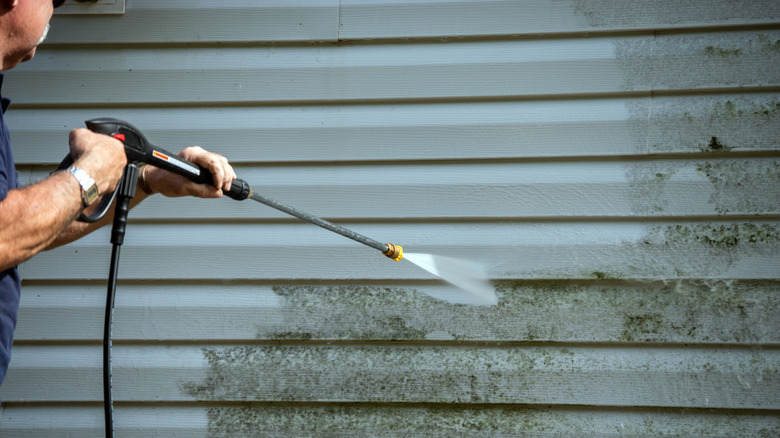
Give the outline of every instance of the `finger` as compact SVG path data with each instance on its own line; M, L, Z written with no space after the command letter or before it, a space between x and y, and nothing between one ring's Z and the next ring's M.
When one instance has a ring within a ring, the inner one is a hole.
M215 186L227 191L231 190L232 183L237 177L234 170L230 165L226 157L214 153L216 162L214 163L215 169L215 175L219 174L221 178L218 181L215 176Z
M211 174L214 188L222 190L230 190L233 180L237 178L236 174L226 157L206 150L198 146L191 146L183 150L180 154L180 156L201 166L208 170Z
M190 195L202 198L220 198L223 194L222 190L210 185L202 184L194 184L190 191Z
M226 157L222 157L223 163L222 163L225 174L225 181L223 185L223 190L228 191L231 189L232 183L237 177L236 173L232 167L229 163Z
M222 157L216 154L210 154L209 159L209 164L208 168L212 174L214 187L220 189L224 187L226 179L226 175L222 161Z

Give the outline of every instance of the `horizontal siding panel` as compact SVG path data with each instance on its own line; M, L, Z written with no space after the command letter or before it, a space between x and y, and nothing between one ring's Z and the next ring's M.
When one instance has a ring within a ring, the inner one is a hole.
M202 2L196 6L187 3L153 0L126 0L126 14L96 17L87 15L55 15L52 21L52 28L46 43L64 44L145 43L189 43L281 41L334 41L338 38L339 0L264 0L260 2L249 0L224 0L217 2Z
M114 407L115 432L118 436L145 438L156 435L213 438L239 435L243 437L335 435L349 437L382 436L403 437L416 436L439 437L468 436L472 437L574 435L605 436L615 435L640 436L649 432L662 436L691 436L702 435L710 437L771 436L780 433L777 417L769 414L713 411L671 411L655 409L610 411L559 407L542 408L530 407L517 408L495 407L463 408L458 407L352 406L245 406L203 405L182 407L174 406L126 406L121 404ZM24 407L9 404L4 410L0 430L6 438L33 436L55 438L70 433L84 438L105 436L103 429L102 410L96 406L66 407Z
M553 217L557 218L691 216L780 214L780 190L770 188L780 177L780 160L767 158L726 159L702 157L696 160L670 160L597 162L507 163L479 164L328 166L260 167L238 168L239 176L249 182L255 192L313 214L341 221L357 218L397 219L458 218L499 218L504 219ZM192 198L169 198L158 196L147 200L132 211L129 217L136 219L285 219L292 217L250 199L238 202L228 198L215 201ZM43 180L49 174L49 169L30 173L33 181Z
M241 175L258 193L316 215L341 220L355 218L402 219L455 218L626 217L780 214L780 190L762 190L780 179L780 159L758 159L710 159L669 161L568 163L516 163L436 165L338 166L253 167L241 170ZM172 200L157 196L133 212L132 217L162 219L213 218L226 219L288 218L286 214L249 200L237 203L226 199L212 203L199 199Z
M13 136L17 164L55 164L66 154L67 130L84 126L84 120L109 115L127 121L139 128L151 142L173 152L197 144L225 155L235 163L337 162L343 161L504 159L641 155L646 153L771 151L780 149L775 141L780 135L780 93L745 93L707 96L674 96L630 99L599 99L474 103L273 107L128 109L13 109L5 114Z
M127 1L125 14L118 16L55 16L48 43L112 43L232 42L325 41L367 39L523 35L633 30L682 29L728 25L759 25L774 24L780 21L780 7L772 0L738 1L714 1L700 0L681 3L671 0L648 2L643 0L588 2L538 0L519 2L512 0L481 1L477 0L378 1L372 0L310 0L253 2L248 0L233 0L201 4L195 7L151 0Z
M103 408L90 404L74 406L63 405L57 406L26 406L7 403L4 407L3 414L0 420L0 433L4 438L33 436L41 438L47 437L56 438L64 436L76 436L80 438L106 437ZM114 430L116 436L144 438L156 436L172 437L209 438L215 436L209 432L208 409L203 407L151 406L131 406L115 405L113 410Z
M672 0L652 1L639 0L623 1L618 0L593 2L534 0L521 2L514 0L479 1L469 0L432 0L420 1L398 0L387 1L365 0L342 0L339 36L343 39L426 37L510 35L520 35L577 32L673 29L719 25L773 24L780 21L780 8L775 1L715 1L701 0L681 2Z
M677 281L640 284L621 282L498 282L494 285L501 304L493 307L463 306L468 296L449 285L430 282L332 284L196 283L120 283L117 290L113 334L116 341L179 341L261 339L307 340L398 341L450 340L469 341L635 342L762 344L780 344L780 333L775 329L780 318L780 284L775 282ZM42 284L28 282L23 290L19 320L15 336L16 342L95 341L102 339L106 286L103 282Z
M596 99L590 100L433 104L361 105L212 108L104 109L21 109L12 107L5 115L12 132L17 163L54 164L66 153L67 130L84 126L84 120L109 115L127 121L140 129L151 142L174 152L188 145L198 144L221 153L235 162L253 163L310 161L321 162L367 160L495 159L534 157L628 155L639 154L647 151L647 121L650 114L650 99ZM759 96L754 98L780 102L780 95ZM766 128L753 135L769 143L762 134L769 135Z
M297 102L486 97L560 95L576 93L612 93L650 89L650 78L631 77L632 85L627 87L623 65L646 61L650 55L651 38L638 36L621 38L515 41L370 45L296 46L280 50L274 47L231 47L186 49L176 48L49 49L47 56L9 72L3 92L21 104L124 104L246 102ZM634 49L622 56L639 59L617 59L615 44L628 45ZM58 78L56 88L44 85L55 72Z
M775 220L749 222L665 222L653 225L633 222L471 223L399 224L343 224L352 230L379 241L402 244L408 252L433 253L474 260L484 263L493 279L665 279L670 278L777 279L780 256L778 224ZM120 279L249 279L408 280L431 279L430 274L405 261L394 263L375 250L309 224L132 224L125 238ZM101 279L107 277L110 249L108 228L66 246L40 254L21 266L24 280Z
M539 404L752 409L780 409L778 398L780 353L775 349L722 349L718 351L674 348L544 347L479 348L459 346L265 345L128 346L115 344L112 357L114 398L115 402L180 401L267 401L330 402ZM12 366L1 392L5 402L42 401L96 401L102 398L100 372L101 346L22 346L15 351Z
M279 50L273 47L167 48L51 49L40 59L9 72L6 95L13 96L17 103L38 105L200 103L355 101L386 99L431 99L531 97L736 87L776 86L780 84L780 74L775 67L780 61L780 52L772 48L780 36L780 31L762 31L653 36L533 40L482 41L410 44L315 46L296 46ZM58 78L55 86L49 79L53 74Z

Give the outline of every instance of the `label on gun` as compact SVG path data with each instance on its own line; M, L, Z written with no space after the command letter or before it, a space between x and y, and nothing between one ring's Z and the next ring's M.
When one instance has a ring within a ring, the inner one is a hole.
M196 176L200 176L200 169L180 160L176 159L156 150L152 150L152 155L158 158L187 171L195 175Z

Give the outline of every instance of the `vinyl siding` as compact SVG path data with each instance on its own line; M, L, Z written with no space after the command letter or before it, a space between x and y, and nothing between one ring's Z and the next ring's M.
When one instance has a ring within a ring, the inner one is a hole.
M6 73L4 94L14 101L7 115L22 180L39 181L65 156L67 132L92 117L113 116L136 124L152 142L174 152L194 143L226 155L256 191L384 242L400 243L407 251L442 254L480 261L487 266L500 301L493 308L451 303L460 293L408 262L394 263L370 249L251 201L151 198L133 210L122 251L114 326L113 375L116 436L774 436L780 434L780 145L780 5L775 1L600 1L335 0L191 2L128 0L122 16L58 16L35 60ZM101 342L110 249L108 228L22 264L22 300L11 368L1 390L0 436L103 436Z

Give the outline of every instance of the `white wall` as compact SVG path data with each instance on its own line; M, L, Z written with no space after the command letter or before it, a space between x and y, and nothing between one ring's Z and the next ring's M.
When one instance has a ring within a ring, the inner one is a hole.
M384 242L400 243L407 251L439 253L485 262L501 302L492 308L457 305L436 298L460 293L408 262L394 263L371 249L250 201L151 198L133 211L122 254L113 334L115 419L117 436L402 436L619 435L766 436L780 434L780 268L780 160L780 4L774 1L400 1L338 0L192 2L128 0L124 16L55 16L50 38L33 61L7 73L3 93L14 101L7 118L23 180L40 180L66 153L67 132L92 117L111 116L131 121L154 143L173 151L194 143L225 154L256 191ZM1 436L102 436L101 338L110 247L107 229L72 244L38 256L22 266L23 296L11 368L1 390Z

